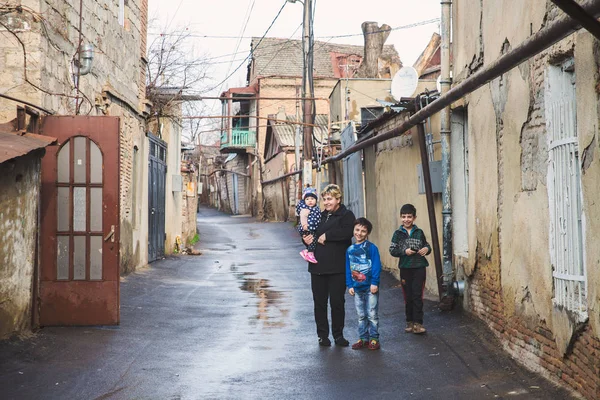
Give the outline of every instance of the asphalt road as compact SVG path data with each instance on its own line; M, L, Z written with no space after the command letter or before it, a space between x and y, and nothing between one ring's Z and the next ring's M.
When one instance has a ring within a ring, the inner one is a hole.
M287 223L261 223L248 218L232 217L204 208L198 217L201 240L197 246L204 255L169 257L124 278L121 284L121 325L117 327L74 327L42 329L29 338L0 342L0 399L403 399L567 399L570 394L520 367L501 350L499 343L480 322L459 311L441 314L430 300L426 304L425 324L429 333L421 336L404 333L404 314L401 290L392 276L386 274L382 279L380 305L381 351L318 347L313 317L309 275L298 251L302 249L296 231ZM356 318L352 298L347 295L345 336L352 342L357 339Z

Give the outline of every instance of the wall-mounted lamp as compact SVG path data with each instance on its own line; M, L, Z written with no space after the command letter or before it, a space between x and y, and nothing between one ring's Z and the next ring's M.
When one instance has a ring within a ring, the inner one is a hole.
M73 66L74 75L77 76L86 75L91 71L92 63L94 56L94 49L92 44L83 44L80 48L80 66Z

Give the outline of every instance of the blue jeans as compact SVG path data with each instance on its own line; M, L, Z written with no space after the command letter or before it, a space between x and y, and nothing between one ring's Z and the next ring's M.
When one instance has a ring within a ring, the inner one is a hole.
M363 340L375 339L379 340L379 330L378 332L379 325L378 308L379 292L372 294L369 289L365 291L357 292L356 291L354 296L356 309L358 316L358 328L359 338Z

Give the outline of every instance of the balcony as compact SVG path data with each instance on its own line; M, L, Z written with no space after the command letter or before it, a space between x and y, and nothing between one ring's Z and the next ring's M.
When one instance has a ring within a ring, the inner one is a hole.
M256 143L256 132L246 129L233 129L231 133L231 137L228 138L228 131L222 131L220 148L222 153L242 152L246 151L250 148L254 147Z

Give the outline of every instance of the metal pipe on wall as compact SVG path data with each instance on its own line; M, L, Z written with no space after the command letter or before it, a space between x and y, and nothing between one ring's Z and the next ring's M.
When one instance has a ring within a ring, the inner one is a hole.
M440 113L441 124L440 128L442 160L442 210L443 250L443 284L445 291L444 296L446 300L442 302L450 307L452 306L452 281L454 276L452 262L452 213L451 190L451 155L450 144L451 122L451 110L449 104ZM450 56L451 12L452 0L441 0L441 94L442 96L450 90L452 82L450 75Z
M444 277L441 258L436 216L431 179L427 146L425 138L426 133L424 128L425 120L417 125L417 135L420 151L423 175L431 234L431 241L433 249L434 261L436 272L436 279L438 290L439 300L442 301L446 291L444 287ZM421 110L421 98L419 94L415 100L416 111Z

